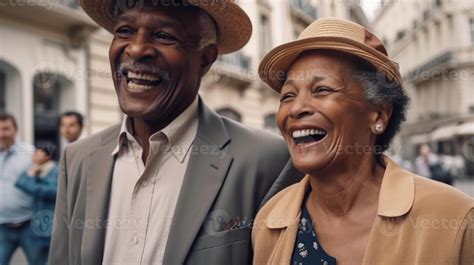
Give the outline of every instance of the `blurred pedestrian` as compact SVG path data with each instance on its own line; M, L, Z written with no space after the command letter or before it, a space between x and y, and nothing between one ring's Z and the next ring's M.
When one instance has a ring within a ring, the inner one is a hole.
M449 185L453 185L454 179L450 172L444 168L442 162L440 158L437 154L433 153L431 149L427 144L420 145L419 155L416 159L416 164L417 174L426 177Z
M80 113L73 111L68 111L61 114L60 121L60 133L62 138L67 144L72 143L78 140L82 134L83 126L83 122L84 118Z
M416 167L416 173L421 176L428 177L426 178L431 178L431 173L429 169L429 165L439 163L439 158L436 154L432 153L431 148L426 144L422 144L419 148L418 153L419 151L419 154L415 161Z
M4 265L8 264L13 254L19 246L23 249L29 262L33 263L34 242L30 240L30 222L32 214L32 210L33 198L28 194L16 188L14 184L20 177L23 172L28 169L31 163L31 157L33 153L33 147L16 140L18 128L14 117L9 114L0 114L0 218L0 264Z
M55 202L59 169L57 165L51 158L55 148L47 147L37 148L33 157L33 164L20 178L16 183L17 187L30 195L34 198L33 209L33 215L31 221L31 229L33 233L30 234L30 241L35 242L34 251L34 255L33 264L43 265L47 263L47 258L49 250L52 228L52 224Z

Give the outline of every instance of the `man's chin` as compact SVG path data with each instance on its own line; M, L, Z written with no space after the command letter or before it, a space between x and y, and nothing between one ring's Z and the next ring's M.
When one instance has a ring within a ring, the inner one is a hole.
M146 106L121 106L121 109L123 113L129 117L136 118L138 118L146 120L155 119L157 113L163 112L158 109L160 108L153 108L148 105Z

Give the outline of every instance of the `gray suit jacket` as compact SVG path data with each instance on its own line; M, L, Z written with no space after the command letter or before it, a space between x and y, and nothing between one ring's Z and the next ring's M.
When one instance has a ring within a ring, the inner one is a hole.
M200 101L198 134L193 143L193 149L180 193L165 253L164 264L250 264L252 259L251 240L251 222L262 204L281 189L300 180L302 176L291 165L286 145L281 138L263 131L246 128L235 122L219 116ZM97 265L102 263L112 175L115 159L111 154L117 144L120 126L115 126L102 132L68 146L63 154L60 173L49 264L54 265L76 264Z

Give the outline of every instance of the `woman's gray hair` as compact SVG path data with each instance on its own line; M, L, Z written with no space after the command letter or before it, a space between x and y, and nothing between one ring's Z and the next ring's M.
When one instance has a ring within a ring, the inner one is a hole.
M201 9L199 16L200 35L199 48L201 50L209 45L213 44L217 44L218 32L217 26L214 20L209 14L202 10Z
M393 109L390 119L383 133L376 138L375 147L376 154L380 154L388 149L395 135L399 132L401 125L406 119L406 115L410 100L403 86L391 80L388 80L387 76L379 71L377 71L375 67L363 60L357 58L353 60L353 78L360 83L363 89L366 100L370 103L376 105L391 105Z

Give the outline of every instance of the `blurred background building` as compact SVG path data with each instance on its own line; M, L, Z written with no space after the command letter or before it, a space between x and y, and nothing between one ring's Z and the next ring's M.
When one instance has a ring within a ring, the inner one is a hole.
M108 51L112 35L101 29L82 12L75 0L56 0L14 1L0 0L0 111L5 110L14 114L19 121L21 138L30 143L52 142L59 145L59 137L56 124L60 113L67 110L76 110L84 114L86 118L85 134L89 135L120 122L122 115L119 109L111 78ZM219 113L249 125L276 131L275 112L278 105L278 98L259 80L257 72L259 63L266 52L276 45L295 39L303 29L318 17L335 16L346 18L366 25L367 21L359 3L355 0L346 5L336 0L313 1L309 0L241 0L240 4L250 17L254 26L252 38L246 47L238 52L220 57L204 80L200 93L206 102Z
M399 137L399 154L412 162L421 143L430 143L437 153L454 156L468 152L472 158L474 142L474 91L471 84L474 71L474 2L467 0L378 0L371 1L348 0L239 0L240 4L252 20L254 28L251 40L241 51L220 57L203 81L200 93L206 103L221 114L248 125L277 132L274 115L278 105L278 97L259 80L257 71L259 63L267 51L280 44L296 39L303 29L317 18L330 16L346 18L371 28L382 38L390 53L400 64L406 87L412 99L407 121ZM83 13L75 0L0 0L0 111L12 112L19 119L21 139L35 144L47 142L60 144L57 126L57 117L62 111L73 110L81 112L86 118L85 137L119 122L122 118L111 79L108 50L112 35L101 29ZM464 159L465 167L463 174L474 176L474 159ZM368 5L379 6L369 21L364 11Z
M405 86L412 100L407 120L400 135L400 150L403 157L413 160L417 154L419 145L425 143L430 144L437 153L447 156L456 157L466 166L461 174L474 176L474 162L471 158L474 135L474 90L473 86L474 68L474 1L460 0L418 0L402 1L393 0L383 2L371 25L387 46L391 55L400 64Z

